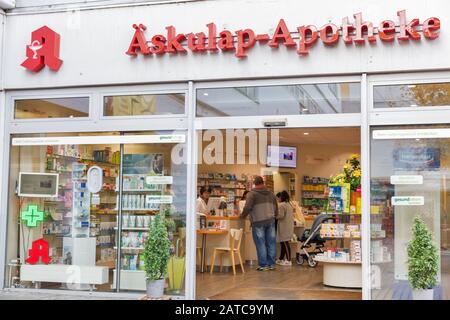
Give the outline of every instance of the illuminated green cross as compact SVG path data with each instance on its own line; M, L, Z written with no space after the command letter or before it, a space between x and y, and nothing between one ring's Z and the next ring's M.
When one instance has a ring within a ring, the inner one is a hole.
M44 220L44 212L38 210L38 206L36 205L28 205L28 210L24 211L22 211L21 216L21 220L25 222L28 227L37 227L37 226L39 222Z

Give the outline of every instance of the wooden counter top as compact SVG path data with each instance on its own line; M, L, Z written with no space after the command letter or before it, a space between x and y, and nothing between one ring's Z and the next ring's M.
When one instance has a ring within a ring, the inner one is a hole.
M218 235L223 234L227 234L228 232L228 230L210 229L198 229L197 232L197 234L214 234Z

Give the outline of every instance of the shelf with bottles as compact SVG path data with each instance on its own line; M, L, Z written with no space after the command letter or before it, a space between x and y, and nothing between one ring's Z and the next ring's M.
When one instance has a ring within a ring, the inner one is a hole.
M124 209L123 208L122 213L131 212L134 214L141 215L148 215L152 216L157 214L161 211L157 210L143 209L136 209L132 210L128 209ZM91 210L91 213L98 215L113 216L117 216L118 212L117 208L113 208L115 209L95 209Z
M144 257L142 253L133 253L129 254L124 254L122 257L121 266L121 270L124 271L129 272L144 273Z
M72 207L72 237L89 237L90 233L90 193L87 188L87 165L80 163L74 163L72 166L73 194Z
M312 185L328 185L329 181L329 179L328 178L318 177L312 177L304 175L303 178L302 182L303 184Z
M362 263L362 259L361 240L350 240L350 248L334 247L327 247L323 253L318 253L314 259L319 262L330 263L360 264Z
M303 184L301 189L303 193L307 192L312 193L322 193L326 194L328 187L327 185L307 185Z
M122 188L122 192L163 192L166 186L172 184L173 178L166 176L154 176L153 180L152 176L144 174L124 174L122 178L123 180ZM116 186L120 186L119 180L119 176L116 179ZM161 179L161 183L154 183L156 179ZM116 192L120 192L119 191L116 187Z
M148 232L148 227L122 227L121 230L124 231L137 231ZM116 227L113 229L118 230L118 228Z
M243 182L247 182L249 178L245 175L241 175L239 179L236 174L230 173L198 173L198 179L213 180L221 180L230 181Z
M120 164L115 164L115 163L99 161L88 159L80 159L79 161L88 165L96 165L101 167L104 166L108 167L119 168Z
M326 206L328 202L328 197L302 197L302 203L305 205L309 206L314 205L320 207L326 207Z
M64 155L52 153L51 154L47 153L46 156L47 158L54 159L60 159L64 161L69 161L76 162L80 160L81 158L79 157Z

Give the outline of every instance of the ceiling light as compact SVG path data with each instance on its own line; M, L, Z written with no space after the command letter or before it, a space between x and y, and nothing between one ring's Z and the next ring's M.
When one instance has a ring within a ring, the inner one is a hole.
M408 85L408 88L415 88L417 86L415 85Z
M206 92L202 94L205 96L206 96L210 95Z
M304 132L303 134L307 136L308 134L309 136L309 132Z

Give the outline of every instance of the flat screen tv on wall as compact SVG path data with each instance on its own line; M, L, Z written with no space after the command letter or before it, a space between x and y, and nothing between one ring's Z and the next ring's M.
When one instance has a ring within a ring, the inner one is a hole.
M283 146L269 145L267 148L267 161L266 159L267 166L272 167L293 168L297 168L297 148L289 146Z

